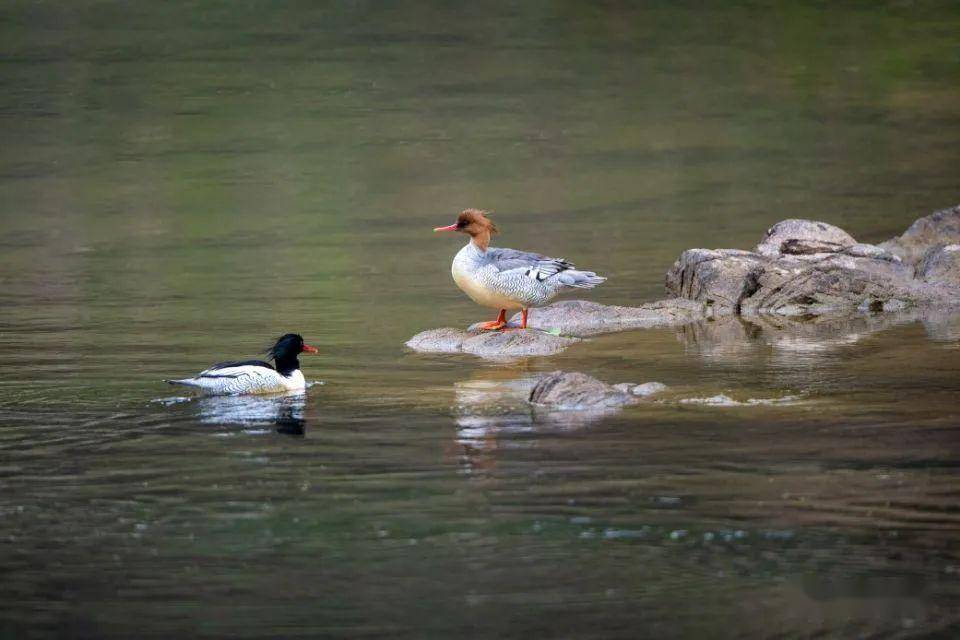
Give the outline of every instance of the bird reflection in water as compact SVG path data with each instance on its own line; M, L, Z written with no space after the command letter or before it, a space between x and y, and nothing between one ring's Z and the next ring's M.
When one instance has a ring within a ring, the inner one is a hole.
M463 473L480 475L496 468L498 453L502 449L518 450L537 446L537 440L531 435L547 431L568 431L587 427L615 411L548 411L532 406L528 399L540 376L522 367L518 369L482 369L469 379L454 383L455 404L454 408L457 434L451 453L458 455Z
M273 423L278 433L295 436L304 436L306 431L306 423L304 417L307 396L304 391L282 394L225 396L205 396L197 399L198 416L201 423L228 426L255 427Z
M454 408L457 434L451 445L449 453L457 458L463 473L480 476L492 471L496 467L497 449L502 446L517 448L533 445L521 438L510 438L532 431L534 427L532 412L526 401L536 379L530 376L518 376L516 372L482 371L479 375L467 380L454 383L455 404Z

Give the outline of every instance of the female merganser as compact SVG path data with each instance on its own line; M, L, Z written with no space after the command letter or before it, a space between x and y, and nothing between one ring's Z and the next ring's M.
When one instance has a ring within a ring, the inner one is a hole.
M453 279L459 287L478 304L500 310L497 319L480 325L482 330L498 330L506 327L506 310L522 309L522 328L527 328L528 308L543 306L566 288L593 288L606 280L593 272L577 270L573 264L561 258L557 259L538 254L510 249L489 247L491 234L499 232L482 210L467 209L460 213L455 224L437 228L433 231L455 231L468 234L472 239L455 257L452 264Z
M191 378L164 380L170 384L181 385L197 389L208 395L260 394L303 390L306 386L305 378L299 367L298 354L303 353L319 353L315 347L305 344L303 338L298 334L291 333L278 338L275 344L265 353L275 361L276 368L263 360L231 361L218 363Z

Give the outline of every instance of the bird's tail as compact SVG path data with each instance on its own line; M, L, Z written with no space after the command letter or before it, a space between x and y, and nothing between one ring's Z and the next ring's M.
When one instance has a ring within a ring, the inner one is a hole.
M565 285L570 287L587 289L595 287L605 282L606 278L598 275L594 272L575 270L567 270L558 274L560 281Z
M191 378L186 379L165 379L162 381L172 385L186 386L189 387L199 387L195 380Z

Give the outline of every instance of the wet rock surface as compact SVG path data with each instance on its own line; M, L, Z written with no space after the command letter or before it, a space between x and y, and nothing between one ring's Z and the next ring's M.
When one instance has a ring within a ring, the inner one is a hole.
M474 449L487 449L493 446L509 446L512 435L553 429L570 430L586 428L614 412L618 411L620 407L590 408L579 410L553 410L547 407L538 407L529 402L530 393L540 379L541 374L513 378L471 379L454 383L456 402L454 409L459 442ZM479 375L490 375L489 369Z
M668 386L659 382L653 381L633 386L629 391L634 395L640 397L648 397L668 390Z
M585 374L578 372L553 371L541 377L530 392L529 401L535 405L560 410L591 410L617 408L637 402L637 398L630 393Z
M546 374L518 374L508 369L485 367L475 371L473 377L453 383L455 399L453 411L457 429L457 442L464 462L471 471L480 471L490 463L491 457L498 450L527 447L525 439L515 439L518 434L542 433L546 431L569 431L587 428L620 410L628 404L639 403L648 390L664 390L666 385L656 382L639 385L628 383L611 386L584 374L557 372ZM530 402L531 394L536 388L541 403Z
M696 301L680 298L675 298L648 303L635 307L607 305L589 301L577 300L561 301L548 306L530 310L528 318L528 327L549 331L557 330L563 335L583 337L632 329L675 326L687 323L704 317L704 305ZM519 326L521 319L519 312L509 320L508 326L515 327Z
M482 332L470 332L448 327L424 331L412 337L406 344L411 349L425 353L444 353L448 354L465 353L488 358L508 358L553 355L580 341L576 338L553 335L539 331L529 330Z
M678 326L704 318L705 304L685 299L669 299L632 307L614 306L579 300L563 301L529 311L528 330L519 330L520 314L516 314L508 323L508 330L487 332L478 330L479 322L465 331L449 327L424 331L411 338L406 345L413 350L426 353L466 353L488 358L553 355L580 341L584 337L631 329Z
M929 249L916 268L916 276L928 283L941 283L960 287L960 244L950 244L943 246L939 246Z
M960 207L935 213L919 220L898 238L878 246L860 243L842 229L822 222L791 219L778 223L769 229L754 251L693 249L684 252L667 273L666 289L672 295L700 302L708 306L713 316L771 314L787 316L809 316L856 311L892 311L914 306L960 306L960 263L943 245L954 237L960 242Z
M830 224L802 219L787 219L776 224L767 231L764 237L755 249L756 253L768 257L776 257L782 254L806 254L822 252L836 252L857 244L853 237L840 228Z
M960 244L960 205L940 210L917 220L901 235L883 243L879 246L899 256L907 264L917 264L931 248L942 245L951 244Z

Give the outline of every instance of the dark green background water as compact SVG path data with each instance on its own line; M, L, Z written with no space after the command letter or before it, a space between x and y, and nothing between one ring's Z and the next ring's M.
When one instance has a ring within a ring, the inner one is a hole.
M610 278L590 299L621 305L661 297L663 273L683 248L754 246L767 226L785 217L811 217L840 225L867 243L895 236L917 217L960 200L960 6L953 2L773 3L511 3L7 2L0 14L0 635L83 637L954 637L960 633L960 482L955 467L960 448L960 327L953 317L865 319L815 330L730 323L600 337L553 358L492 365L470 357L423 357L404 352L402 342L419 330L488 318L451 283L448 263L460 243L429 233L468 205L495 210L502 244L565 256ZM284 331L299 331L323 353L302 363L314 386L305 400L237 399L155 403L174 394L158 381L228 357L250 357ZM673 388L662 401L597 419L532 417L517 391L536 371L580 370L610 382L660 380ZM712 408L679 402L720 393L742 400L799 396L788 404Z

